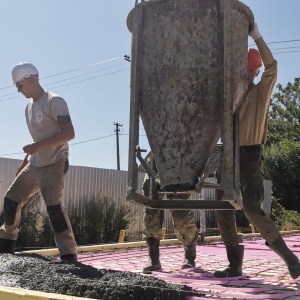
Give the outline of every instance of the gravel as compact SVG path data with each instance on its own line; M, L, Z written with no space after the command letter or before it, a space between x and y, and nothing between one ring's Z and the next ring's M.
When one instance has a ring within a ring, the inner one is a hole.
M46 256L35 254L18 254L14 255L8 254L0 254L0 285L10 287L17 287L31 290L89 298L109 300L133 299L140 300L174 300L185 299L185 297L195 295L190 287L183 285L179 285L171 284L151 276L146 276L130 272L125 272L103 269L99 269L80 263L68 263L62 262L53 257Z

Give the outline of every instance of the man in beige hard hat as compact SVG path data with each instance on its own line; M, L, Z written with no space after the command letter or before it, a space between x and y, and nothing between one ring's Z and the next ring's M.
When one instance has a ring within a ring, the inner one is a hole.
M12 73L13 82L17 88L27 99L31 99L27 105L25 111L25 115L28 128L32 138L32 142L22 148L26 154L26 156L22 164L17 171L17 177L6 192L4 200L4 224L0 229L0 253L9 253L14 254L16 241L18 236L21 213L21 209L31 196L40 191L47 207L47 211L53 228L55 240L60 254L61 260L73 262L77 261L77 256L76 252L77 246L68 216L63 205L63 200L64 178L69 166L68 157L68 141L73 139L75 135L67 104L63 98L51 92L43 90L39 82L39 73L35 66L27 62L23 62L18 64L13 68Z
M246 216L250 222L261 234L266 241L266 245L282 258L287 265L290 275L294 279L300 276L300 265L298 257L292 253L285 243L280 234L278 229L271 219L262 211L261 206L264 199L263 180L261 173L262 163L262 146L266 140L268 120L268 113L271 95L277 78L277 63L261 35L258 29L257 23L255 23L250 30L249 34L255 42L259 51L252 49L248 49L248 90L246 96L241 104L239 117L240 163L240 184L243 203L243 209ZM239 245L238 236L236 230L234 211L221 211L216 211L216 216L221 235L226 248L227 256L229 263L228 267L222 271L215 271L214 277L233 277L242 275L242 267L244 251L244 247ZM259 74L263 62L264 70L260 81L255 85L254 80Z

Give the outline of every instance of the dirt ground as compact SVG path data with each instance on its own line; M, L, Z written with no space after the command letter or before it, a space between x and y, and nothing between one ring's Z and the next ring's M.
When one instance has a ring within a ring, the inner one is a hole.
M133 299L140 300L174 300L185 299L185 297L194 295L190 288L186 286L171 284L151 276L146 276L129 272L125 272L95 268L81 263L63 263L52 257L34 254L19 254L15 255L7 254L0 254L0 285L10 287L18 287L31 290L90 298L98 299L113 300Z

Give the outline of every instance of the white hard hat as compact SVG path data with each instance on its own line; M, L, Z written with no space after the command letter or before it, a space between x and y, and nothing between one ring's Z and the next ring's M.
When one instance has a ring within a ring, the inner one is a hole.
M27 78L31 76L32 75L38 75L39 73L35 66L30 63L26 62L21 62L14 67L12 71L12 75L13 83L15 84L25 78Z

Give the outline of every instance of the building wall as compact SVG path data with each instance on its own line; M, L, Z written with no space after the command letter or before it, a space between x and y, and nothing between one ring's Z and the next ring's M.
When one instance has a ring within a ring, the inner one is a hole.
M64 195L64 203L67 208L71 202L77 206L81 206L81 200L85 197L101 195L110 197L119 203L128 205L135 218L135 222L130 230L133 234L134 239L142 239L143 217L143 206L136 204L126 202L127 171L104 169L80 166L70 166L69 170L66 176ZM22 161L14 159L0 158L0 210L2 210L4 196L7 189L14 180L16 171ZM265 181L265 200L263 208L266 213L270 213L271 205L271 181ZM205 212L198 210L193 210L197 224L200 224L200 218L210 222L214 214L210 211ZM195 193L192 195L192 199L214 199L214 189L204 189L201 194ZM167 229L172 229L172 219L169 211L165 210L165 218L163 226ZM138 173L138 192L142 193L142 186L144 175L143 173ZM215 179L207 179L211 182ZM202 224L202 228L205 228L205 224Z

